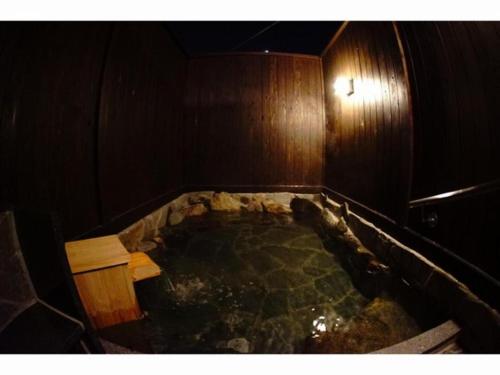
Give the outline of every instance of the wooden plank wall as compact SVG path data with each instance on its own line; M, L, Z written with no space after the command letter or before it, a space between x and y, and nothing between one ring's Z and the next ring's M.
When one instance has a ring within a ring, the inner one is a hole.
M415 120L415 140L414 175L411 198L416 199L490 181L500 177L500 105L500 22L401 22L400 28L405 38L408 60L412 74Z
M500 22L400 22L399 27L402 34L412 79L413 104L415 116L415 148L412 199L420 198L491 181L500 178L500 51ZM411 209L410 226L462 256L500 280L500 233L498 229L500 225L500 191L476 197L471 197L426 208L423 212L421 208ZM422 217L431 212L438 213L438 224L434 229L422 224Z
M99 79L105 54L106 42L110 34L110 25L102 23L11 23L3 25L5 36L0 57L0 111L1 145L1 204L42 210L57 209L62 216L66 233L71 236L98 225L100 220L97 192L97 182L95 173L96 155L95 136L99 86Z
M325 91L326 131L325 180L326 186L399 222L404 222L406 215L411 176L412 136L409 96L404 69L396 36L391 22L351 22L324 54L322 59ZM350 96L344 95L336 95L333 88L334 82L340 77L354 80L354 94Z
M166 30L157 23L118 23L115 28L108 54L101 92L99 123L99 176L104 222L109 221L129 210L170 191L180 188L182 184L182 104L186 73L186 58L173 42Z
M222 55L191 59L189 63L187 90L185 104L185 149L186 171L185 180L188 185L202 186L211 185L322 185L324 135L323 104L320 60L316 57L276 54L243 54L239 55Z
M106 223L141 204L147 202L168 190L182 185L179 125L181 121L186 59L173 43L165 29L158 23L113 24L109 23L45 23L2 23L0 30L0 94L0 208L19 207L42 210L57 210L60 214L66 239L73 238Z

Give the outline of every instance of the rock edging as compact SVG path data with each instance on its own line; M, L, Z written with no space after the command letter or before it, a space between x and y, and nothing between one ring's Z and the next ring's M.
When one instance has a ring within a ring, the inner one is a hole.
M376 275L382 275L390 269L397 272L413 285L446 307L452 317L466 329L471 341L479 342L478 351L500 352L500 316L497 311L485 303L454 277L412 249L404 245L361 217L350 211L347 205L340 205L323 194L259 193L231 193L207 191L184 193L177 198L120 232L119 236L128 251L146 251L161 244L158 230L167 225L176 225L182 222L186 217L203 215L211 211L236 212L266 212L278 214L293 214L299 216L310 216L327 235L343 243L350 253L351 258L358 270Z

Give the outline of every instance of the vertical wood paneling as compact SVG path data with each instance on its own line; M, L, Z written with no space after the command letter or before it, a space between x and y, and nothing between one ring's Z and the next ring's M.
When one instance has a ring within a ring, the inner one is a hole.
M498 47L500 40L500 22L421 22L415 23L403 22L399 24L404 36L412 73L412 89L414 93L415 133L415 150L414 181L412 189L412 198L419 198L490 181L499 177L500 147L498 124L500 120L500 68L500 54Z
M322 177L324 128L320 62L318 58L290 55L243 54L239 55L225 55L191 59L189 63L187 90L185 104L185 158L189 169L186 173L187 183L191 185L322 185Z
M75 237L106 223L120 215L159 196L182 186L182 104L185 82L186 59L160 24L156 23L59 23L0 23L0 176L0 206L41 210L54 210L60 213L66 238ZM113 27L113 39L109 47Z
M70 237L96 226L99 222L95 172L95 141L96 115L99 79L110 29L110 25L105 23L12 23L3 25L3 42L0 51L0 94L1 102L0 113L2 160L1 174L2 178L1 201L18 208L24 208L58 211L63 219L63 228L66 235Z
M402 60L393 26L390 22L350 22L335 43L331 45L322 58L325 93L326 126L325 185L400 222L404 220L407 208L408 192L410 185L411 147L412 138L409 100ZM333 87L334 81L340 77L354 80L354 94L350 96L335 95Z
M166 31L157 23L120 23L115 26L104 73L99 121L99 177L103 208L104 221L108 221L165 193L179 188L182 183L182 131L180 127L182 120L182 104L185 81L185 58L175 45Z
M400 22L399 26L403 38L409 65L415 118L415 147L412 198L417 199L487 182L500 178L500 106L500 22ZM423 233L499 279L500 244L498 207L500 201L498 191L479 196L463 198L457 201L443 203L432 207L411 209L410 226ZM434 228L428 228L421 219L433 210L438 216L438 225Z

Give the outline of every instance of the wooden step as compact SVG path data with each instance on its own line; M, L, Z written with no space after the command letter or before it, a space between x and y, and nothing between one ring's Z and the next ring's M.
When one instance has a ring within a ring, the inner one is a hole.
M160 275L161 271L160 267L155 263L154 263L148 255L142 252L135 252L130 254L131 255L131 259L128 265L133 281L135 282L150 278L155 277Z

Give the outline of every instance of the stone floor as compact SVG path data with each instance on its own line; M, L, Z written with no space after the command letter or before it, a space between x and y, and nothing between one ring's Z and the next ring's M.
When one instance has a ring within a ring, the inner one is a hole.
M162 235L166 246L149 252L150 257L163 269L162 276L136 284L137 297L146 315L145 319L107 330L109 339L113 341L113 332L130 332L115 342L139 351L158 353L294 353L336 351L360 352L379 349L382 344L391 344L410 337L421 332L418 326L397 302L379 298L369 300L356 289L331 248L327 250L315 230L305 223L295 221L291 215L276 215L257 213L211 213L200 217L191 217L178 225L165 228ZM306 347L316 336L322 340ZM380 340L389 334L393 341ZM394 328L386 316L393 316ZM346 341L339 345L339 339Z

